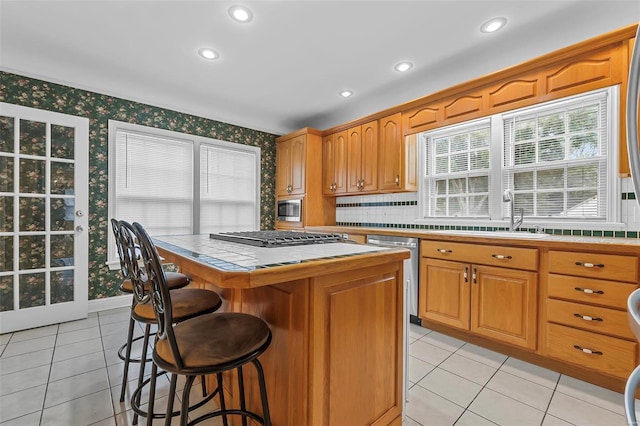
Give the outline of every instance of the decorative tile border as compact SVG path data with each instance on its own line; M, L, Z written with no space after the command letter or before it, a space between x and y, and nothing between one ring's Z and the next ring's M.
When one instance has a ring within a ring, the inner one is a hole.
M391 206L395 207L400 206L417 206L418 201L398 201L376 202L369 202L347 203L342 203L336 204L336 208L366 207L387 207Z
M622 200L635 200L636 198L636 194L633 192L629 192L627 193L623 193L621 194L622 198Z
M436 225L408 224L384 223L344 222L336 222L336 226L352 227L373 228L407 229L416 230L450 230L483 231L507 231L509 228L501 227L480 226ZM636 239L640 238L640 231L621 231L599 230L583 230L561 229L544 229L544 232L551 235L576 236L599 237L622 238L627 238ZM518 232L535 232L535 228L521 228Z

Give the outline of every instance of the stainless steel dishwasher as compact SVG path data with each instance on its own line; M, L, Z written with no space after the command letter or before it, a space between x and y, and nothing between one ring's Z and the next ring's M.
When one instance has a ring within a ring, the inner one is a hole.
M403 371L403 398L402 417L405 418L408 386L407 376L408 360L408 333L409 321L418 324L422 323L417 315L418 311L418 279L419 257L419 240L415 238L400 237L384 235L367 235L367 244L386 247L401 248L407 248L410 252L410 258L405 260L403 269L404 285L404 310L405 312L403 326L404 330L403 337L404 354Z
M409 321L417 324L421 322L418 316L418 286L419 250L419 240L416 238L412 238L383 235L367 235L367 244L387 247L402 248L406 248L410 250L411 254L410 258L404 261L404 268L403 272L404 276L406 297L406 306L405 310Z

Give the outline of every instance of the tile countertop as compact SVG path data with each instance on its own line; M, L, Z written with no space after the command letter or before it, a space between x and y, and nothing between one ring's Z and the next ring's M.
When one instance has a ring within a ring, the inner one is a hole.
M354 227L332 226L312 226L305 229L311 232L333 232L349 234L370 235L370 234L403 236L423 239L468 242L484 242L497 243L505 245L512 245L536 247L547 247L554 248L565 247L567 243L576 244L584 244L592 248L600 247L614 250L617 247L640 251L640 239L629 238L597 237L559 235L544 234L540 236L526 232L490 231L435 230ZM522 235L519 239L518 233Z
M317 260L351 256L388 250L380 247L337 242L321 244L284 247L259 247L211 239L207 234L195 235L159 236L153 238L154 242L159 246L224 271L240 272L302 263Z

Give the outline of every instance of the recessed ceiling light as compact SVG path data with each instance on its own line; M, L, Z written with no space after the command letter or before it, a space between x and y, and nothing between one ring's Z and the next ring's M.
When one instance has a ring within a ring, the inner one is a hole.
M229 8L229 15L235 20L242 23L246 23L250 22L253 18L253 14L252 14L251 10L244 6L235 5Z
M506 25L507 21L507 19L503 17L498 17L490 20L486 22L481 26L480 31L484 33L491 33L496 31L500 29Z
M409 70L413 67L413 63L412 63L408 61L404 61L399 63L394 66L394 69L399 72L405 72Z
M339 92L339 95L345 98L352 96L354 92L350 90L344 90Z
M213 60L219 58L219 54L214 50L210 48L202 48L198 50L199 55L204 58L209 60Z

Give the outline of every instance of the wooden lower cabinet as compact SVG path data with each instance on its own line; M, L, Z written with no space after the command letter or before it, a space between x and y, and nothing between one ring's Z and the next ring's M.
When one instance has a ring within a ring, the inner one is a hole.
M272 424L276 426L301 426L401 425L402 398L403 334L403 292L402 261L379 264L363 263L353 269L260 287L240 289L218 288L195 270L182 269L194 279L192 285L213 290L220 294L223 300L222 311L244 312L259 316L269 323L273 336L270 347L259 358L264 367ZM243 369L247 390L248 408L261 412L255 369L249 365ZM236 402L238 393L236 372L224 376L227 404ZM212 375L207 381L209 390L215 390L216 380ZM230 425L238 426L242 424L238 418L230 419Z
M423 318L473 332L473 333L516 346L534 350L536 346L537 312L537 273L512 269L427 258L421 258L419 314Z
M422 258L420 268L419 315L424 318L435 321L454 327L468 330L470 322L470 286L468 278L469 265L464 263L426 258Z
M563 361L573 365L625 380L637 365L638 355L638 343L629 326L626 304L629 295L638 287L639 267L637 255L586 251L550 250L544 255L548 272L544 279L542 352L545 356Z
M636 366L636 354L638 347L637 342L620 339L550 323L547 327L545 341L548 356L603 372L626 380L630 373Z
M474 333L517 346L534 350L536 346L537 312L537 273L525 271L478 265L472 267L471 325L470 330Z

